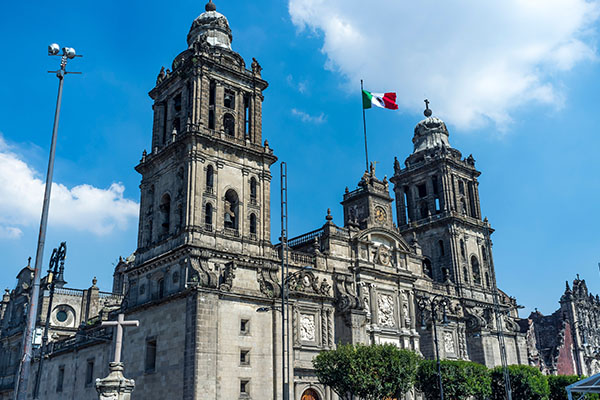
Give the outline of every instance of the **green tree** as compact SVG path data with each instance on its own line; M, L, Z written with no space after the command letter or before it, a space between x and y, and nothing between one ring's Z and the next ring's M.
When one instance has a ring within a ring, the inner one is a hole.
M466 361L461 361L441 360L442 382L444 393L444 397L449 400L466 400L472 398L478 400L487 399L491 393L491 380L488 369L483 365L477 363ZM417 372L416 387L423 394L426 399L431 400L439 399L439 385L437 363L435 360L422 360L419 364Z
M390 344L365 346L367 345L338 345L337 349L323 352L313 359L316 374L320 382L331 387L341 399L349 399L353 396L366 400L381 400L385 398L400 398L410 390L414 384L417 366L419 358L414 352L398 348Z
M548 380L537 368L525 365L512 365L508 366L511 389L513 399L524 400L548 400L549 392ZM505 384L503 371L503 367L496 367L491 371L492 383L492 400L505 400Z
M568 397L565 388L570 385L584 378L576 375L551 375L547 377L549 386L550 392L549 400L568 400ZM584 398L586 400L598 400L598 394L586 394ZM576 396L579 397L580 393Z

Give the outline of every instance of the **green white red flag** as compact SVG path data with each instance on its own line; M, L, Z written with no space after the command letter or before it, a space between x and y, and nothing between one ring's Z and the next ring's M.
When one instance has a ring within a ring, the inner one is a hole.
M396 93L392 92L386 93L374 93L364 90L362 90L363 109L367 109L373 106L389 109L396 110L398 109L398 105L396 103Z

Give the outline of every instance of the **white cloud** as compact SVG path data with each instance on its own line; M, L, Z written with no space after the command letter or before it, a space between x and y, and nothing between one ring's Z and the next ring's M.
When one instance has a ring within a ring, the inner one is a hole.
M292 115L293 115L301 119L302 122L309 123L320 124L325 122L326 121L326 117L324 113L319 114L318 116L314 116L302 111L292 107L291 111Z
M501 128L511 121L510 113L516 108L534 102L560 107L565 97L556 81L557 73L567 71L583 61L596 59L595 39L600 7L599 0L491 0L475 2L467 0L435 1L401 1L385 0L366 2L362 0L289 0L289 11L293 23L302 30L306 29L323 36L322 52L328 56L327 68L340 73L345 77L348 90L355 90L358 80L365 79L365 89L377 92L397 90L399 106L410 111L422 111L424 96L430 99L434 113L461 127L480 126L491 120Z
M135 202L123 197L125 187L119 183L114 183L107 189L101 189L85 184L69 188L59 183L53 183L50 206L49 223L67 227L80 231L87 231L99 235L106 235L117 229L126 229L138 215L139 205ZM0 135L0 237L9 238L17 238L23 233L19 227L39 225L44 189L44 181L39 178L40 174L34 170L19 157Z
M23 233L19 228L8 226L4 226L0 225L0 239L17 239L21 237Z

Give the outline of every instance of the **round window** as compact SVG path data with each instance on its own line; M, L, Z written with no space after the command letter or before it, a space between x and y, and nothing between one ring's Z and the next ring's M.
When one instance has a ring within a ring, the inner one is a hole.
M63 310L59 310L56 315L56 319L60 322L64 322L67 320L68 316L67 312Z

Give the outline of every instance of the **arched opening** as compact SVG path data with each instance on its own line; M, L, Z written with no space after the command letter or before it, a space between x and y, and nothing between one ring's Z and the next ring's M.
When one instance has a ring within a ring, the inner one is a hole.
M181 204L180 203L177 207L177 223L179 228L182 228L184 224L184 218L183 205Z
M214 169L212 165L208 165L206 169L206 191L212 193L214 185Z
M487 259L487 250L485 246L483 244L481 247L482 254L482 258L485 262Z
M170 230L171 210L171 199L169 194L164 194L161 199L159 208L161 213L161 235L165 236L169 234Z
M231 114L227 113L223 116L223 127L225 134L229 135L230 136L235 136L235 122L234 118Z
M205 218L204 216L205 222L205 228L208 230L212 230L213 220L213 208L211 203L207 203L205 206Z
M225 228L237 230L238 228L238 210L239 206L238 195L234 190L231 189L226 192L224 202L224 226Z
M429 216L429 212L428 207L426 202L422 202L420 206L420 218L426 218Z
M441 257L445 256L445 249L443 240L439 240L438 243L439 252L440 256Z
M254 200L254 204L256 202L257 194L257 182L255 178L253 176L250 180L250 196L251 200Z
M423 274L428 277L432 279L433 279L433 274L431 261L430 260L426 258L427 259L424 259L422 264Z
M164 279L161 278L158 282L158 298L161 299L164 297L165 291L165 283Z
M320 397L318 393L313 389L308 388L310 389L305 390L302 395L301 400L320 400Z
M475 256L471 256L471 265L473 278L473 282L476 284L481 284L481 277L480 268L478 260Z
M253 212L251 215L250 213L250 233L254 235L256 235L257 231L257 221L256 216Z

